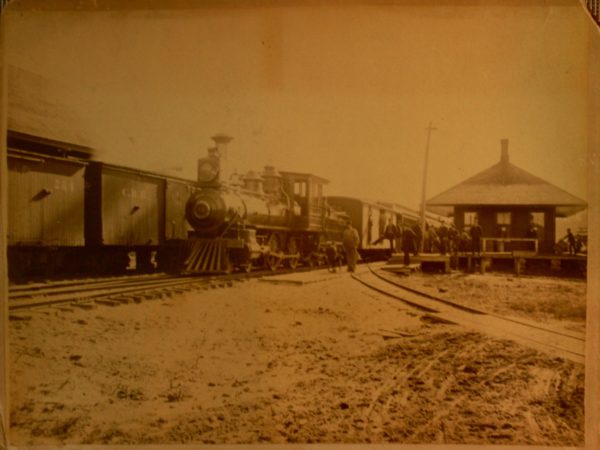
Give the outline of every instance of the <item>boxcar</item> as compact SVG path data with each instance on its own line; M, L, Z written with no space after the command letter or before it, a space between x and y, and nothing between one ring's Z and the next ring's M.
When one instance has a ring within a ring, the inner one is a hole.
M190 228L185 219L185 203L195 188L195 182L104 163L92 162L86 170L86 178L85 233L89 254L93 255L102 270L132 270L151 271L158 268L157 251L169 240L187 239Z
M98 271L118 271L125 268L147 270L156 264L153 259L158 246L163 242L164 231L165 189L165 179L133 169L97 162L91 162L86 171L85 234L89 255L97 265Z
M81 160L46 155L15 149L8 149L8 226L7 237L10 275L15 278L25 274L47 275L71 269L75 266L78 252L84 245L84 175L87 163Z

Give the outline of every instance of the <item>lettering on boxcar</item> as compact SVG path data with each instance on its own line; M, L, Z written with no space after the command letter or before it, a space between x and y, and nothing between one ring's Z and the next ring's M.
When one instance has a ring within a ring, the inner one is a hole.
M124 187L121 191L122 197L127 198L141 200L146 200L147 198L147 191L139 189Z

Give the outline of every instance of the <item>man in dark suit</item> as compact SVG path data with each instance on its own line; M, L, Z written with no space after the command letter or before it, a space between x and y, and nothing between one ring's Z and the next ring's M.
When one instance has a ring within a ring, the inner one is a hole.
M481 253L481 245L482 229L477 220L475 220L475 223L471 226L470 231L471 240L472 246L471 244L472 256L476 251L479 256Z

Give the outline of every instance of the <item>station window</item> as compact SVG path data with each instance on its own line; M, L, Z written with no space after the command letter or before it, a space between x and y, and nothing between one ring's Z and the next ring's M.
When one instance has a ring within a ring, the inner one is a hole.
M466 227L470 227L476 223L478 219L478 215L477 212L465 212L464 215L464 226Z
M537 227L544 227L545 217L544 213L542 212L535 212L530 214L530 225L533 225Z
M500 212L496 213L496 224L499 225L510 225L511 223L511 213L509 212Z

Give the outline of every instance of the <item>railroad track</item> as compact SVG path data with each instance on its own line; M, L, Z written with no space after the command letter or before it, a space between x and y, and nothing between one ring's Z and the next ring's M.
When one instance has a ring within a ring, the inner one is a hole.
M290 273L292 269L281 269L275 272L264 270L247 273L239 273L217 276L172 276L163 274L128 277L117 277L106 279L58 282L49 284L39 283L32 285L15 286L9 289L9 300L8 304L10 313L53 306L67 308L79 307L85 309L91 309L97 304L112 306L154 299L169 297L177 293L205 288L230 286L235 282L269 275ZM310 268L297 268L296 272L315 270ZM18 320L19 316L13 313L12 318Z
M578 363L585 363L585 334L555 329L524 319L517 319L466 306L445 298L432 295L409 287L373 269L369 266L369 270L361 274L353 274L353 278L368 288L388 297L400 301L421 312L423 319L433 322L459 325L470 328L495 337L509 339L526 345L552 355L562 357Z

